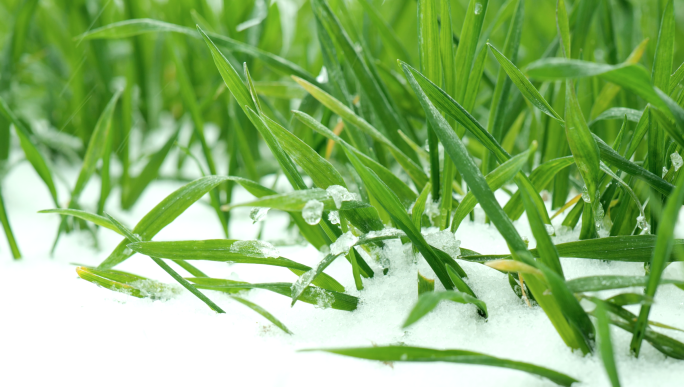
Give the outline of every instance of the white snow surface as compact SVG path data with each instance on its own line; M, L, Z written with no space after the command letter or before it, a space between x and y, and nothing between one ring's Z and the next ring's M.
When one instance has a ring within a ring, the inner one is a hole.
M469 386L554 386L552 382L518 371L480 366L445 363L395 363L391 365L319 352L297 352L301 349L399 344L446 349L465 349L544 366L580 379L578 386L606 386L610 385L597 355L583 356L568 350L540 308L529 308L512 293L505 275L481 265L459 261L469 275L467 281L478 296L488 304L489 320L478 317L474 306L445 302L408 330L400 327L417 299L416 270L432 278L436 277L422 258L416 265L401 246L390 251L390 274L383 276L377 263L375 278L364 280L365 289L359 293L354 286L351 267L345 259L337 259L326 271L362 300L354 313L316 307L300 302L291 308L289 298L263 290L253 290L244 296L268 310L295 333L288 336L259 315L221 293L205 291L227 314L216 314L188 292L166 302L140 299L103 289L77 277L73 263L97 266L122 239L107 229L99 229L100 247L97 251L86 233L73 233L63 237L51 258L50 250L60 217L36 211L53 207L46 189L28 163L22 162L3 181L3 191L10 219L24 257L14 262L3 234L0 240L0 386L70 385L75 386L211 385L296 386L320 384L330 386L391 385L395 386L438 385ZM630 334L611 326L622 386L679 386L684 378L684 362L667 358L645 343L638 360L628 353ZM153 240L213 239L223 237L211 207L198 202L158 234ZM260 282L295 281L296 277L285 268L194 261L198 267L213 277ZM282 213L273 210L264 224L264 238L273 243L284 256L313 267L322 256L311 246L284 246L282 242L294 239L283 231L289 219ZM480 207L478 221L462 224L455 236L463 247L483 253L506 253L506 244L493 227L484 224ZM119 191L114 191L107 205L108 211L131 227L158 202L182 184L168 181L152 183L130 213L118 209ZM563 258L562 264L568 278L604 274L643 275L643 265ZM684 328L684 292L670 285L659 287L651 319ZM146 256L135 255L116 268L173 284L173 280ZM254 239L262 226L251 222L248 209L234 209L231 238ZM100 184L94 179L84 192L82 204L87 208L96 204ZM535 244L525 217L514 223L522 235ZM668 267L665 277L684 278L684 272L679 264ZM577 231L555 237L556 243L577 239ZM78 171L58 168L72 183ZM250 195L238 187L235 200L249 199ZM684 342L682 332L666 331L670 336ZM67 189L60 183L60 200L68 198ZM598 295L606 297L618 292L602 292ZM553 224L560 230L561 216Z

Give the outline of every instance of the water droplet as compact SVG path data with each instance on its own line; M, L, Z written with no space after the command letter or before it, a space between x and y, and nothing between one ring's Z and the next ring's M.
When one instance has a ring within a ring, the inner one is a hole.
M663 166L662 171L662 176L660 177L665 177L665 175L666 175L668 171L667 167Z
M477 16L478 15L482 12L483 8L483 5L480 3L476 3L474 8L474 12Z
M317 200L313 199L308 201L302 210L302 216L306 222L310 225L315 225L319 223L321 219L324 207L324 204Z
M647 234L649 233L650 227L650 226L643 215L641 215L636 218L637 222L637 227L641 229L641 233L642 235Z
M250 215L249 215L253 222L253 224L263 221L266 217L269 210L269 208L259 207L255 207L250 211Z
M591 202L591 198L588 192L588 190L586 186L584 186L583 189L582 196L582 200L587 203L589 203Z

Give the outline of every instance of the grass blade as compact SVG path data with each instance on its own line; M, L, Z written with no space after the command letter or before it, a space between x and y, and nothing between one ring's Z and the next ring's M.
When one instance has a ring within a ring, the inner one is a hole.
M208 176L193 181L187 184L175 191L164 199L141 219L133 230L133 233L139 235L141 240L145 241L149 240L181 214L191 205L217 186L230 179L225 177L213 176ZM98 266L99 269L110 269L129 258L132 254L131 250L127 248L128 240L124 239L109 256L109 257Z
M426 292L420 295L416 304L412 309L402 327L406 328L416 323L431 311L434 310L441 301L446 300L464 304L474 304L478 309L484 313L484 318L487 318L487 311L486 304L482 301L465 293L451 290L452 291L430 292Z
M191 284L177 273L162 260L155 257L150 257L153 261L165 271L180 284L207 305L211 309L218 313L225 313L224 311L198 290ZM127 237L126 242L138 242L142 241L141 237L134 233L110 216L105 213L105 217Z
M379 347L356 348L314 349L308 349L304 351L322 351L336 354L364 359L388 362L402 361L413 362L446 362L468 364L484 365L518 370L542 377L562 386L570 386L578 381L571 377L552 370L527 363L498 358L475 352L460 350L440 350L425 348L405 346L377 346Z
M667 200L661 216L650 266L649 281L645 293L646 297L654 298L661 277L672 251L675 242L674 237L674 230L680 209L684 200L684 174L680 174L677 179L676 188L669 196ZM646 331L651 305L642 305L640 311L638 319L635 325L633 337L630 346L631 351L635 356L639 355L640 350Z

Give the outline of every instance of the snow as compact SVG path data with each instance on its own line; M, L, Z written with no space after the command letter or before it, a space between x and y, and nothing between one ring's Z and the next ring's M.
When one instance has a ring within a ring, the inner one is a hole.
M168 301L139 299L98 287L77 277L73 263L96 266L121 240L120 235L100 228L100 250L94 249L88 234L74 233L63 237L52 258L49 253L60 217L35 212L52 206L47 191L26 161L12 170L2 184L11 223L24 257L21 261L12 261L4 236L0 236L0 354L0 386L68 385L77 386L104 385L229 385L298 386L324 380L327 386L375 385L552 386L551 382L517 371L489 367L443 363L395 363L391 365L317 352L299 353L298 349L382 345L402 343L424 347L465 349L535 364L563 372L584 382L577 386L609 386L598 356L582 356L567 349L540 308L529 308L511 291L506 276L485 266L461 261L470 287L488 305L489 320L479 317L474 306L445 302L408 330L400 327L417 299L416 272L435 278L429 266L421 258L414 264L410 247L392 239L383 250L390 263L390 274L383 276L377 263L375 278L364 280L364 291L355 291L351 267L345 259L338 259L325 270L344 285L349 293L362 298L358 309L352 313L319 308L298 301L292 309L288 298L263 290L253 290L243 296L277 316L295 335L288 336L260 316L221 293L205 291L227 314L216 314L186 291ZM667 358L645 343L639 360L631 357L628 351L631 335L611 327L622 386L678 385L684 377L682 362ZM322 257L312 246L292 246L293 236L284 231L290 219L284 214L273 210L265 223L253 225L247 209L234 209L231 238L254 240L262 225L264 238L277 245L280 255L314 267ZM153 238L157 240L213 239L223 237L215 215L209 206L198 202ZM284 268L197 261L196 265L211 276L253 282L295 282L296 276ZM475 223L464 223L454 235L463 247L483 253L504 253L508 248L494 227L483 223L483 212L477 207ZM112 192L107 211L130 227L158 202L181 184L161 180L151 185L129 214L117 208L119 191ZM643 275L643 264L603 262L596 260L562 259L567 278L604 274ZM684 300L682 291L670 285L659 287L651 317L656 321L683 328ZM116 268L172 284L173 280L146 256L135 255ZM97 202L99 182L93 180L82 195L86 209ZM525 217L514 223L521 234L535 243ZM684 278L680 263L667 268L665 277ZM556 243L577 239L579 227L574 232L558 232ZM236 188L235 201L251 198L243 189ZM60 167L67 180L74 181L77 172ZM667 334L683 342L684 333L667 330ZM67 190L60 183L60 199L67 200ZM598 292L602 298L611 296L619 291ZM562 216L553 221L559 231ZM640 292L637 288L620 290ZM506 194L496 193L503 200Z

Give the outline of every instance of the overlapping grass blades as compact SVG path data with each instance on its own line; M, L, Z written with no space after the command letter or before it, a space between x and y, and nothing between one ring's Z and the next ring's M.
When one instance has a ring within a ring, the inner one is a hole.
M221 310L197 289L218 290L257 312L287 333L292 332L266 310L237 295L255 287L318 306L354 311L360 299L344 293L345 288L324 270L342 255L351 264L349 279L362 295L371 276L393 274L377 252L390 238L411 244L433 270L418 275L419 301L406 322L412 325L443 300L474 304L486 318L486 301L474 293L458 260L485 263L507 273L510 285L538 302L568 347L588 353L594 349L594 330L598 332L600 354L613 386L619 384L607 327L611 323L633 334L632 351L637 355L643 339L668 356L684 359L684 345L652 328L674 328L647 320L659 286L684 282L662 278L665 266L681 257L681 241L672 233L683 196L679 157L684 147L684 64L672 72L681 33L676 27L678 4L671 0L643 9L631 2L556 1L554 15L538 15L529 1L435 0L403 1L406 10L373 0L343 1L312 0L287 22L247 2L227 2L221 16L203 2L179 1L146 7L146 0L103 9L96 19L88 12L65 13L55 4L26 0L6 7L14 13L0 71L0 180L24 157L44 183L56 209L41 211L62 216L60 231L69 230L73 217L84 230L88 222L126 237L99 267L77 269L83 279L139 297L157 297L163 293L140 287L141 277L111 269L136 252L148 255L172 277L217 312ZM281 256L263 241L211 240L157 242L150 239L206 193L227 238L233 208L262 207L286 212L301 236L323 253L323 259L311 267ZM538 367L468 352L402 347L380 347L335 352L386 361L451 361L519 368L566 386L575 379ZM455 232L469 225L477 203L510 247L506 254L482 255L464 248L454 257L430 244L423 235L427 226ZM110 195L120 190L123 209L133 208L149 185L160 179L190 182L163 200L130 231L105 213ZM249 283L210 277L188 262L202 260L282 267L299 276L295 282ZM647 275L579 277L566 282L560 257L645 263ZM57 201L64 162L78 162L79 173L67 204ZM0 219L14 257L21 256L10 223L12 208L0 193ZM537 246L530 250L513 225L525 212ZM584 293L645 286L645 295L625 293L603 300ZM93 207L79 196L99 174L101 196ZM583 240L558 244L553 236L575 229ZM290 187L261 185L267 175L285 176ZM301 213L312 202L322 210L312 222ZM184 280L162 259L170 260L194 276ZM255 198L235 201L233 188L239 185ZM560 231L552 228L547 205L564 224ZM331 191L348 190L353 199L338 202ZM158 139L152 147L137 147L131 139ZM182 166L188 159L196 161L200 173ZM627 305L640 305L638 318L623 307ZM24 156L10 154L16 142ZM301 28L295 33L288 29L295 20ZM434 277L447 291L435 291ZM176 161L176 171L166 170L170 160ZM596 330L586 314L597 316ZM597 305L593 312L579 298Z

